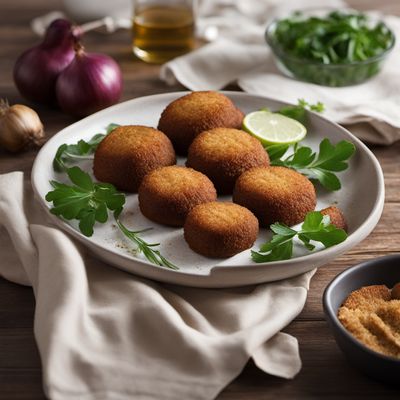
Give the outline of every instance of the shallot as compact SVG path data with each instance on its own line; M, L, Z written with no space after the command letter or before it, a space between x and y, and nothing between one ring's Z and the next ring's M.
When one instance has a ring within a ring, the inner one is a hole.
M21 104L16 104L9 106L8 102L0 99L0 146L11 152L18 152L32 145L39 146L43 144L45 138L44 133L43 126L38 115L33 109Z

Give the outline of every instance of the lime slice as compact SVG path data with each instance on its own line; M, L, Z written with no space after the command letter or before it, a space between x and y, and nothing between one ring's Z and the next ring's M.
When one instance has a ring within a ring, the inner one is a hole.
M277 113L272 113L264 110L252 112L246 115L243 121L243 129L254 136L261 141L261 143L265 145L278 144L290 144L295 143L303 139L307 132L305 126L293 119Z

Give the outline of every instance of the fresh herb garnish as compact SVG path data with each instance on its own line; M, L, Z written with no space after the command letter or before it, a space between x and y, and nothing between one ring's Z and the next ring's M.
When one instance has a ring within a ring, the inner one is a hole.
M127 229L120 220L119 216L122 210L126 200L125 195L117 190L112 184L94 182L88 174L78 167L74 166L65 170L68 176L73 185L69 185L55 181L50 182L54 189L46 194L45 198L49 202L54 202L50 212L67 220L79 220L79 230L85 235L89 237L93 235L95 222L104 223L108 221L108 211L114 211L114 215L117 225L123 234L137 245L137 250L142 253L151 262L157 265L173 269L179 269L163 257L158 250L151 248L159 244L149 244L139 237L139 233L144 232L144 230L135 232Z
M274 112L283 115L296 120L304 124L307 122L307 110L309 110L320 113L324 112L325 108L324 104L321 102L317 102L316 104L312 104L303 99L298 99L298 104L296 105L286 106ZM287 151L291 145L287 144L275 144L266 146L266 149L268 152L271 163L275 161L279 161L281 158ZM267 107L263 107L261 110L269 112L273 112Z
M318 154L312 151L312 149L306 146L302 146L285 144L277 144L266 146L266 149L269 155L271 165L276 166L285 166L296 170L311 179L319 181L325 188L331 191L339 190L341 187L340 179L333 173L343 171L348 168L347 160L355 153L355 146L350 142L345 140L341 141L335 146L328 139L324 139L320 144ZM298 105L283 107L276 112L304 123L306 122L307 114L307 110L311 110L317 112L323 112L325 108L323 103L319 102L315 104L311 104L303 99L298 99ZM295 147L292 154L282 160L282 158L291 146ZM270 111L266 107L265 110Z
M270 25L267 34L267 41L287 74L300 80L327 86L337 87L357 84L365 81L380 72L386 52L394 46L395 36L383 22L376 22L363 13L336 11L322 17L299 12Z
M53 208L49 209L51 213L69 220L75 219L79 221L79 230L86 236L92 236L95 222L105 223L108 218L108 210L121 210L125 202L125 195L118 192L113 185L105 183L94 183L89 175L78 167L74 166L66 171L73 185L68 185L54 181L50 182L54 189L46 194L46 200L53 203Z
M322 215L319 211L314 211L307 214L300 230L293 229L283 224L277 223L271 225L270 227L274 234L271 240L261 245L259 252L251 251L252 260L258 263L291 259L293 252L293 240L296 236L306 248L311 251L316 247L310 241L322 243L327 248L343 242L347 238L347 234L343 229L339 229L330 223L330 219L329 215Z
M364 61L381 54L391 46L394 39L392 33L383 22L373 24L367 15L361 13L334 11L323 17L312 16L308 17L301 13L296 13L289 17L277 22L273 35L274 40L280 49L291 55L304 60L309 60L323 64L346 64Z
M91 159L92 155L95 151L98 145L104 138L108 134L114 129L120 125L111 122L106 128L106 133L104 134L100 133L95 135L88 141L80 140L75 144L62 144L57 150L55 157L53 161L53 169L57 172L65 172L68 168L68 162L78 161L84 159Z
M325 106L322 102L318 102L315 104L311 104L303 99L298 99L298 105L294 106L288 106L284 107L276 112L280 114L296 120L302 123L307 123L307 109L315 112L321 113L325 110Z
M280 110L276 111L278 114L282 114L286 117L292 118L304 124L307 122L307 110L315 111L316 112L321 113L325 111L325 107L323 103L319 102L315 104L311 104L303 99L298 99L298 104L295 106L290 106L282 107Z
M343 171L348 168L348 164L347 160L355 153L355 147L351 142L343 140L334 145L326 137L320 144L318 154L310 148L306 146L300 146L294 145L294 153L283 159L281 158L286 152L289 146L277 145L267 147L267 150L270 155L271 165L278 166L283 166L294 169L311 179L318 181L327 189L331 191L335 191L341 189L341 183L335 172Z
M298 104L294 105L286 106L274 112L296 120L304 124L307 122L307 109L315 112L321 113L325 111L325 107L322 102L318 102L315 104L309 104L306 100L302 99L298 99ZM268 107L263 107L261 110L272 112Z
M159 246L161 243L149 243L143 240L139 235L141 233L148 230L148 229L137 231L132 231L127 228L122 223L119 218L119 212L115 212L114 215L117 225L124 235L134 243L137 247L137 251L142 253L149 261L155 264L160 266L164 266L174 270L178 270L179 268L170 262L164 257L161 254L159 250L155 250L151 247Z
M291 145L287 144L275 144L273 145L269 145L265 147L265 149L268 153L271 165L278 165L279 161L280 163L283 156L287 151Z

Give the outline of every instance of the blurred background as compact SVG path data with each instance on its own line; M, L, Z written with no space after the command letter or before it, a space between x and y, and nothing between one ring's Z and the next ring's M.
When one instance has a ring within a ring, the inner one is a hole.
M51 0L37 0L33 1L23 0L0 0L0 98L6 98L12 104L21 102L22 98L16 89L13 79L13 69L16 59L23 51L40 42L40 34L45 30L46 16L63 15L80 24L90 23L106 17L112 17L113 24L88 32L84 38L84 45L91 53L102 53L112 57L120 66L124 83L120 102L136 97L164 92L170 92L187 89L173 79L170 85L160 79L160 64L145 63L132 53L132 26L133 0ZM296 1L262 0L200 0L194 8L197 19L196 37L193 46L197 48L218 38L219 34L228 32L234 39L240 38L245 29L247 35L255 37L262 42L262 60L267 50L263 35L267 24L276 13L278 8L283 12L297 8L300 3ZM76 120L76 119L57 109L50 110L45 106L35 103L35 108L39 115L45 115L49 126L48 134L55 132ZM379 0L379 11L388 14L400 15L400 3L389 0ZM375 2L368 0L347 0L346 5L361 11L368 10L375 7ZM301 7L320 7L323 1L301 0ZM228 83L225 89L239 89L236 83ZM331 0L337 5L341 0ZM225 68L224 73L229 72L229 68Z

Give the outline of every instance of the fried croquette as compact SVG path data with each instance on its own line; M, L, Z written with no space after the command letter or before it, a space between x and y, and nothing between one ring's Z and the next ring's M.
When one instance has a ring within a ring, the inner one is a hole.
M168 136L171 140L177 153L185 155L189 146L195 137L203 131L218 127L240 128L244 115L232 102L229 98L224 95L217 92L209 91L200 91L188 94L172 102L166 107L162 113L159 121L158 128Z
M189 212L184 225L184 237L190 248L194 251L207 257L218 258L225 258L230 257L251 247L254 243L257 237L259 229L257 218L246 208L230 202L210 202L196 206Z
M180 166L170 166L157 169L145 176L139 188L139 206L141 211L146 217L155 222L166 225L179 227L183 225L187 215L192 208L202 203L215 201L217 197L216 191L212 182L203 174L193 169Z
M257 217L261 226L267 227L274 222L279 222L291 226L303 221L307 213L314 210L316 203L316 194L314 186L306 177L295 171L285 167L274 166L272 167L259 167L253 168L243 173L236 182L233 194L233 201L251 210Z
M344 216L342 212L338 207L334 206L330 206L320 211L322 215L329 215L331 223L338 228L341 229L345 230L347 232L348 229L346 221Z
M269 165L269 158L267 153L259 141L245 132L240 130L229 128L214 128L214 129L203 132L197 136L189 147L186 165L195 169L205 174L212 180L219 194L228 194L232 193L237 178L245 171L253 167Z
M173 165L176 163L176 156L171 142L166 135L159 131L150 127L135 125L129 126L121 126L116 128L101 141L95 153L94 158L93 171L96 178L100 181L110 183L114 185L120 190L136 193L144 176L151 171L159 167Z

